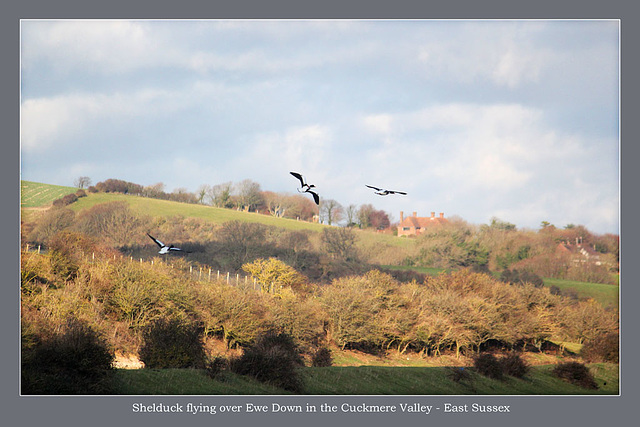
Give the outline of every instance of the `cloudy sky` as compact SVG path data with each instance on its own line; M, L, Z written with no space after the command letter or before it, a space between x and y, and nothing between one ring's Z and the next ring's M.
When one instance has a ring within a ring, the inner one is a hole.
M318 186L321 197L346 205L372 204L398 220L400 211L429 215L433 211L483 225L495 217L523 228L538 229L543 220L560 227L580 223L596 233L619 233L619 21L589 21L359 20L51 21L26 20L21 23L21 179L70 186L78 176L89 176L94 184L110 177L147 185L163 182L168 192L181 187L195 192L200 186L249 179L260 183L263 190L295 193L296 183L288 171L299 171ZM408 192L407 196L376 197L364 184Z

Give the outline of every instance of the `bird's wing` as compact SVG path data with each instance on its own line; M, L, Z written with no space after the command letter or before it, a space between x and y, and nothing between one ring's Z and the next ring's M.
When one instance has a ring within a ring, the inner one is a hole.
M302 187L303 186L305 185L304 180L301 174L294 172L290 172L290 174L297 178L300 182Z
M175 247L171 246L169 249L169 250L174 251L182 251L182 249Z
M375 186L366 185L366 187L379 191L383 191L382 190L381 188L373 187Z
M312 194L313 197L316 204L319 205L319 198L318 194L312 191L306 191L311 194Z
M148 236L161 248L165 246L163 243L149 234L147 233Z
M390 194L399 194L404 195L408 194L406 192L396 191L389 191Z

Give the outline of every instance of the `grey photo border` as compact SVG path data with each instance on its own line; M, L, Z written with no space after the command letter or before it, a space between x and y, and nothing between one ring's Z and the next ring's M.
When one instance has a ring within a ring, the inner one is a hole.
M29 0L2 5L0 32L4 59L2 66L2 129L7 131L2 146L2 196L7 200L2 207L2 240L11 244L2 259L2 271L9 276L3 287L1 318L3 336L9 343L0 349L2 365L2 417L8 425L45 425L49 422L70 426L155 425L247 425L257 422L268 425L323 425L327 423L343 424L384 425L397 421L421 425L444 421L451 425L501 425L536 426L544 423L595 426L610 424L627 424L622 420L634 418L638 397L638 371L630 357L638 351L638 341L624 338L634 332L638 310L631 310L631 304L638 299L638 287L621 287L622 358L619 396L292 396L85 396L19 396L19 389L19 263L19 205L20 153L19 110L20 102L19 31L21 19L309 19L619 19L621 24L621 134L620 159L622 272L621 283L631 283L638 277L631 261L638 255L637 241L638 227L634 220L639 199L631 194L639 169L632 164L638 157L638 127L637 122L638 84L633 76L640 75L638 55L633 52L638 38L638 7L623 0L611 0L605 3L593 0L543 0L518 4L507 0L453 0L436 4L399 0L388 2L373 0L307 2L288 0L240 0L233 2L206 1L118 0L98 4L75 0ZM132 411L133 403L187 404L186 402L222 405L278 404L379 404L418 403L427 405L470 404L511 405L511 414L343 414L310 413L296 414L139 414Z

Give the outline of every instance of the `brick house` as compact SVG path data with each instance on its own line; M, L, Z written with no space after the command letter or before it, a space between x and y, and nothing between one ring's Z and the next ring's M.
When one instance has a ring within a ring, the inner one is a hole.
M434 226L440 226L448 223L448 219L444 218L444 213L440 213L438 218L435 216L435 212L431 212L431 217L418 217L417 212L413 212L413 215L405 217L403 210L400 213L400 221L398 225L398 236L415 236L420 235L423 229Z
M596 265L602 265L601 254L591 247L587 245L583 245L582 237L576 238L575 244L568 242L562 242L557 245L556 252L559 254L564 254L569 255L574 263L592 263Z

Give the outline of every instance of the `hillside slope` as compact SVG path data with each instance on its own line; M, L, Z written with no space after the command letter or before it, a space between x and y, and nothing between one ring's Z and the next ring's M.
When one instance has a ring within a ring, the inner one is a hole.
M77 188L32 182L23 180L21 183L21 208L33 208L46 206L51 204L55 200L68 194L77 192Z

